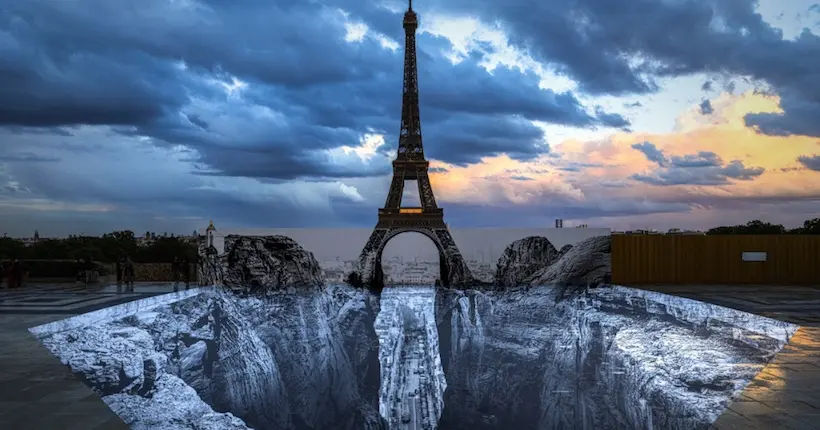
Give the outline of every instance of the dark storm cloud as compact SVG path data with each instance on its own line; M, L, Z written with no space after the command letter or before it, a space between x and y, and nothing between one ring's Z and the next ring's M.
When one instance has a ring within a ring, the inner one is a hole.
M730 183L730 179L735 180L749 181L763 174L765 170L759 167L746 167L740 160L734 160L723 166L695 167L679 167L661 168L649 174L632 174L631 179L653 185L663 186L680 185L725 185Z
M820 155L815 155L813 156L802 156L798 157L798 162L802 164L806 168L815 171L820 172Z
M631 145L632 148L637 150L644 154L648 160L658 164L661 167L665 166L667 160L665 154L651 142L643 142Z
M780 105L785 113L761 113L749 114L744 118L747 125L755 127L760 131L768 135L785 136L795 134L813 136L820 136L820 122L816 120L820 117L820 90L817 90L816 99L809 99L803 94L797 94L790 90L780 93ZM816 78L820 83L820 74Z
M716 167L721 165L722 161L716 153L708 151L702 151L695 154L689 154L682 156L673 156L669 158L671 166L684 168L695 167Z
M710 101L711 100L705 99L700 103L699 107L701 114L706 115L711 115L714 111L714 109Z
M648 160L657 164L659 168L648 174L633 174L630 179L654 185L721 185L728 184L730 179L747 181L752 180L764 173L765 169L758 167L746 167L742 161L734 160L726 164L716 153L708 151L702 151L695 154L668 157L651 142L644 142L637 144L633 144L632 148L642 152Z
M27 152L0 154L0 163L7 162L23 163L26 162L55 162L60 161L58 157L43 156Z
M701 90L707 92L712 90L713 86L713 82L711 81L705 81L702 85Z
M549 146L542 143L543 131L529 122L516 117L488 117L477 115L462 114L450 116L444 120L435 122L424 129L426 153L433 158L440 159L456 165L464 165L480 162L481 158L506 153L513 159L524 160L530 159L540 154L549 152Z
M88 0L70 3L34 0L16 3L0 11L0 30L6 31L11 43L0 43L0 72L11 85L0 87L0 123L11 126L116 125L126 134L152 136L157 144L182 144L193 148L210 174L267 178L326 177L352 177L385 174L390 165L376 158L373 166L362 160L332 161L325 151L343 146L358 146L363 132L386 133L388 143L377 151L387 154L395 145L400 110L402 54L382 48L380 41L369 37L355 43L344 42L343 16L334 9L314 3L289 1L228 3L216 0L187 4L153 0L141 2L140 8L122 7L122 1ZM479 66L490 47L480 46L456 66L442 56L452 48L448 40L426 34L418 34L422 118L429 155L454 164L507 152L523 160L545 151L540 130L523 123L521 119L581 127L627 127L630 123L623 116L598 109L589 112L573 94L539 90L537 76L500 66L491 74ZM377 8L357 9L356 17L371 28L402 42L401 15ZM226 94L224 88L233 84L234 77L249 84L239 96Z
M719 75L734 74L765 81L784 97L784 115L753 115L748 118L749 125L758 125L763 132L781 134L790 133L820 135L820 85L820 37L806 30L795 40L783 40L782 31L766 23L756 10L757 0L658 1L654 0L552 0L548 1L512 0L501 2L486 0L452 0L436 3L436 10L474 15L489 23L498 23L509 36L512 44L527 51L537 59L579 82L581 88L589 93L618 95L653 92L657 87L655 78L688 75L700 72Z

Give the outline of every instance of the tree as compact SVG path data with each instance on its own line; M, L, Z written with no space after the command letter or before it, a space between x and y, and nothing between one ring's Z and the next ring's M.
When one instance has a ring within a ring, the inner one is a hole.
M803 226L795 229L791 230L790 233L795 234L816 235L820 235L820 218L816 218L804 221Z
M728 226L716 227L708 230L706 234L711 235L741 234L744 235L760 235L781 234L785 234L787 231L783 225L769 223L758 220L748 221L745 225Z
M136 257L138 261L149 262L169 262L176 258L187 258L191 261L195 260L197 254L197 250L196 246L179 238L165 237L160 237L147 246L140 248Z
M19 258L23 257L25 250L25 245L23 242L13 238L6 237L2 237L0 240L0 259L8 259Z
M783 226L778 224L774 224L757 220L750 221L743 225L729 226L722 226L709 229L706 234L711 235L728 235L733 234L752 235L787 234L816 235L820 234L820 218L816 218L804 221L803 226L792 229L787 229Z

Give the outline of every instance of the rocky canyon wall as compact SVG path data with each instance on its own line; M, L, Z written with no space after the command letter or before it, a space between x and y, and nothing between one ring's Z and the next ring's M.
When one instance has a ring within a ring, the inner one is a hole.
M376 302L363 291L282 292L265 297L251 295L243 297L217 289L205 289L200 293L173 303L89 327L81 327L42 336L42 342L58 357L102 396L103 400L133 428L270 429L387 429L378 413L379 367L377 338L373 329Z
M795 331L797 326L702 303L646 293L620 287L592 289L561 301L559 287L534 287L525 292L441 292L437 300L440 346L447 382L443 412L438 429L608 429L688 429L707 428L724 409L733 395L743 388Z

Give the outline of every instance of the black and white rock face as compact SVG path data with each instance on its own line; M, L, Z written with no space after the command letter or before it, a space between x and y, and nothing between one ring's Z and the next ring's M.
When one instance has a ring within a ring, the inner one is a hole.
M439 429L643 429L706 429L726 407L731 398L745 386L795 331L797 326L699 302L620 287L593 289L564 301L556 301L557 287L532 288L525 292L440 291L436 301L440 351L447 383Z
M42 335L43 344L82 377L100 394L105 402L133 428L170 429L387 429L378 412L379 376L378 341L373 328L375 314L369 294L358 290L286 293L273 293L264 298L253 296L242 297L213 288L192 297L104 323Z
M532 236L514 242L507 247L498 260L495 278L496 285L502 287L511 287L518 286L537 271L545 269L554 263L559 256L559 252L546 237Z
M430 380L443 378L432 395L432 417L441 413L438 429L687 429L707 428L728 403L798 329L793 325L695 301L616 286L591 289L557 302L558 287L532 287L526 290L481 292L437 289L432 312L421 312L422 320L437 324L436 333L421 334L413 317L381 316L380 333L412 333L411 339L425 339L438 345L438 351L421 346ZM367 292L344 286L333 286L321 291L272 292L265 296L244 295L212 288L181 292L175 302L159 295L157 305L124 315L114 307L96 312L110 313L106 320L83 315L32 330L52 352L88 382L133 429L293 429L387 429L379 410L390 411L391 405L379 405L379 394L395 392L401 387L380 386L379 340L374 327L380 299ZM394 356L391 374L398 385L397 360ZM400 312L409 304L401 301L394 306ZM133 302L119 308L133 309Z
M609 284L611 275L611 235L588 238L575 245L566 245L559 252L546 237L533 236L516 241L507 247L498 261L494 283L497 288L507 289L523 285L541 286L546 285L559 285L567 287L585 287L591 285Z
M311 252L307 251L292 239L284 236L247 236L227 235L224 240L224 254L216 255L208 252L204 245L200 245L200 259L199 270L200 280L206 285L223 285L232 289L260 292L287 289L320 287L324 285L321 267Z
M583 286L609 284L611 275L611 235L594 237L584 240L569 248L563 247L559 258L551 265L539 268L527 279L526 283L535 286L551 285L574 286Z

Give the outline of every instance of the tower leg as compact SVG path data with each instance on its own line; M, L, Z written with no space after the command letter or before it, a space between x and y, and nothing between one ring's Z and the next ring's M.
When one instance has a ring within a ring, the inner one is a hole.
M373 282L373 278L375 273L374 266L379 263L377 254L381 248L381 246L389 231L388 229L375 228L373 231L359 256L358 267L359 280L361 284L369 286Z
M400 169L394 169L394 173L389 191L386 199L385 208L399 208L401 205L405 179L404 171Z
M430 181L427 169L420 169L417 173L417 182L420 202L422 207L428 209L432 209L437 208L437 206L433 190Z
M473 282L473 277L469 268L466 263L448 229L446 228L440 228L432 231L440 244L443 255L446 261L447 275L446 279L442 279L442 284L448 287L459 288L470 287Z

